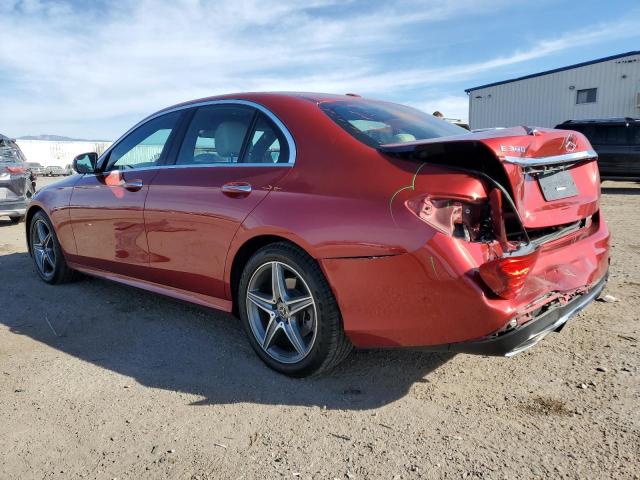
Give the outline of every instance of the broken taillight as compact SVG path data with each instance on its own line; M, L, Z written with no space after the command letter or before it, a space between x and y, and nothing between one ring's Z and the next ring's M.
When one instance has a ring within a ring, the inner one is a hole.
M498 258L480 266L479 271L481 278L494 293L503 298L508 299L514 298L523 288L527 277L533 268L538 258L539 252L537 249L529 253L522 255L514 255Z
M492 238L489 207L485 201L479 202L464 201L456 199L431 198L427 195L413 198L406 201L406 207L419 218L442 233L469 241L483 241Z

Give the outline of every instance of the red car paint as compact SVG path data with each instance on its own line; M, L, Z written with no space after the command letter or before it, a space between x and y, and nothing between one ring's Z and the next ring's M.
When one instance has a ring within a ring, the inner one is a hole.
M81 271L227 311L233 309L235 281L232 275L245 248L279 238L295 243L318 261L338 301L347 335L359 347L440 345L485 338L505 328L514 318L519 325L530 321L533 310L558 299L564 300L591 287L608 272L609 233L599 210L599 178L595 158L571 168L579 194L557 201L545 201L538 185L518 165L504 161L505 156L537 158L591 150L586 138L575 132L567 149L567 131L540 129L532 131L523 127L408 143L401 147L472 143L489 152L504 170L518 212L527 230L585 220L585 227L539 246L540 255L517 298L505 299L496 296L479 277L478 267L496 257L496 246L450 237L420 220L406 205L421 195L475 201L488 199L492 187L479 177L438 165L392 156L364 144L352 137L317 107L321 101L362 101L353 97L312 94L253 93L200 99L183 106L214 100L247 100L263 106L280 119L294 137L297 154L294 166L155 169L69 177L38 193L30 206L29 215L41 208L51 217L68 264ZM221 186L237 181L253 185L249 195L227 196ZM128 188L129 183L142 180L142 188Z

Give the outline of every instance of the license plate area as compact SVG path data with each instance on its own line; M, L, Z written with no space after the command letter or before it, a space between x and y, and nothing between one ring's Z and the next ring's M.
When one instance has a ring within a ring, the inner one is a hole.
M540 173L536 176L544 197L546 201L551 201L576 196L578 192L576 185L571 173L565 170L546 173Z

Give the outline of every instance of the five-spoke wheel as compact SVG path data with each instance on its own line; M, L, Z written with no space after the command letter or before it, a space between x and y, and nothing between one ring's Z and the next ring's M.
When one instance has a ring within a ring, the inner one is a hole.
M67 265L54 229L47 215L42 211L38 211L30 218L29 229L29 242L31 254L35 264L36 269L39 275L45 282L54 284L61 283L73 280L76 276L76 272L70 269Z
M262 349L275 360L285 363L295 363L304 358L310 351L315 340L317 325L317 313L313 296L301 275L291 266L279 261L265 262L254 272L249 282L249 287L246 293L246 301L250 325L253 333L260 342Z
M331 368L341 361L351 351L351 345L344 333L338 306L325 278L317 263L302 250L285 242L268 245L256 252L246 265L240 279L238 292L239 312L253 348L268 365L281 372L293 376L309 375Z
M54 238L48 224L42 219L38 219L33 223L32 230L32 239L31 237L32 252L36 266L43 277L50 278L54 275L56 267L56 253L54 247Z

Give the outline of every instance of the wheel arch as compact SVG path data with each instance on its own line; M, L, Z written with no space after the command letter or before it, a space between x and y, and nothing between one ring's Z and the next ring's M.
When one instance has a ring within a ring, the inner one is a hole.
M237 248L233 254L228 271L228 278L229 294L232 301L234 315L238 314L237 307L238 303L237 300L238 286L243 269L251 257L260 249L268 245L276 243L288 243L298 248L303 251L312 258L314 258L310 251L298 242L284 236L275 234L258 234L247 239Z
M30 237L31 231L30 224L31 226L31 221L35 214L40 211L44 212L47 216L46 210L41 206L36 204L29 207L25 216L25 227L26 239L29 255L32 255Z

